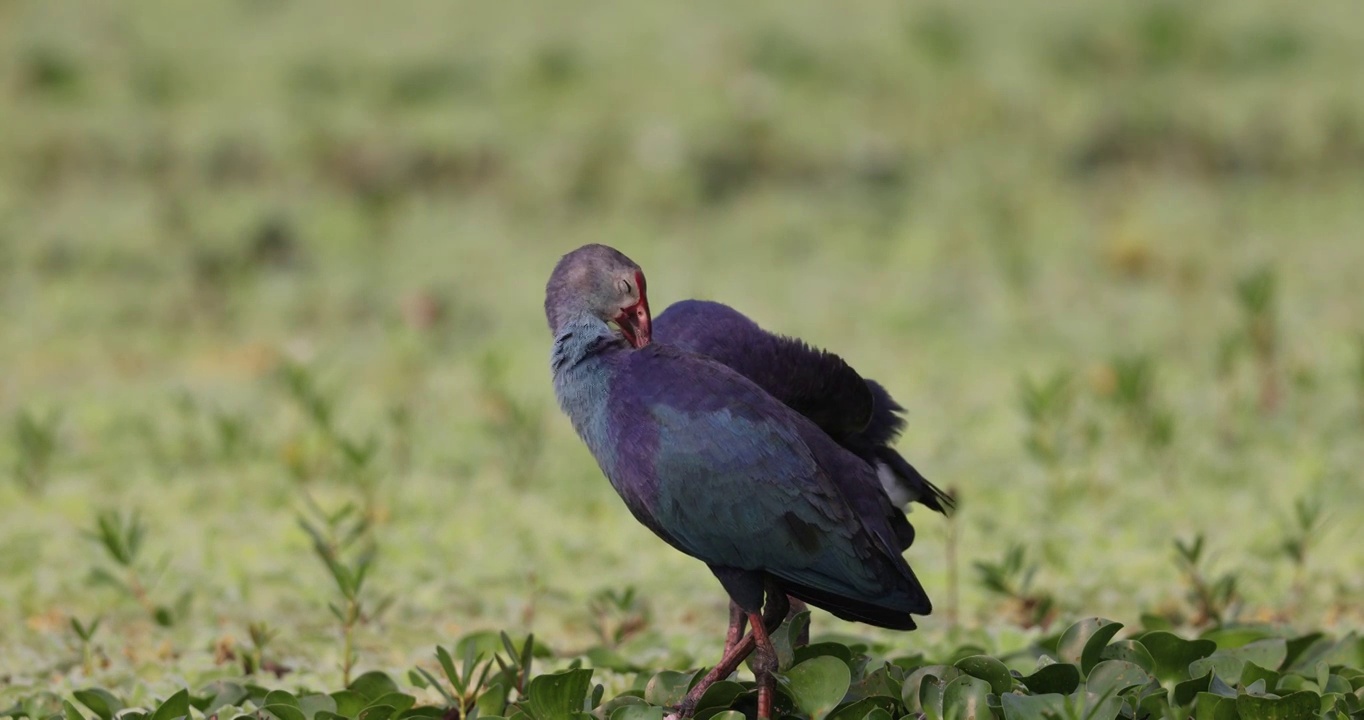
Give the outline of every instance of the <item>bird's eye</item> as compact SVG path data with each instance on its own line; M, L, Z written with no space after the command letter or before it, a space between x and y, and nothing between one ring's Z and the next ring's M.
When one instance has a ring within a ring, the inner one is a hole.
M618 288L622 294L630 294L632 291L632 286L629 280L623 278L618 281Z

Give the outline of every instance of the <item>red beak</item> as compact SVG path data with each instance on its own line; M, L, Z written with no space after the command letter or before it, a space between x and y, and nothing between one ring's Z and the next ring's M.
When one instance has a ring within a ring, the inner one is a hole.
M633 305L622 309L620 314L614 318L626 340L636 349L642 348L651 342L651 317L646 297L642 293L639 302Z

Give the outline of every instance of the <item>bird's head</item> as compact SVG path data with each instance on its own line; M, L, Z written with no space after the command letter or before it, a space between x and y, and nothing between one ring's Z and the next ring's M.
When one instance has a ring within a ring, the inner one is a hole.
M645 278L641 268L618 250L600 244L588 244L573 251L560 258L546 286L545 311L551 331L557 335L561 327L575 316L586 313L618 326L623 337L635 348L642 348L651 341L651 318L647 300Z

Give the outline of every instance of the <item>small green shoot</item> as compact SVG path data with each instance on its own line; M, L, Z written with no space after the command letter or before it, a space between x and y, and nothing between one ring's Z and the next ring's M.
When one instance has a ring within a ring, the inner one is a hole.
M54 410L42 416L27 408L22 408L16 413L13 423L13 439L17 455L13 469L13 475L17 483L28 493L37 494L43 489L49 479L52 463L58 451L60 413Z
M73 616L69 620L70 627L78 639L80 647L82 669L87 676L91 675L95 668L95 656L93 644L93 639L102 622L102 618L97 617L88 622L84 622Z
M1013 544L998 562L978 561L974 563L978 581L987 591L1004 599L1017 617L1018 622L1025 627L1048 626L1055 612L1055 604L1053 596L1049 592L1033 589L1033 580L1039 568L1038 563L1027 561L1024 547L1020 544Z
M363 590L377 555L377 542L373 536L371 519L348 503L338 511L328 514L313 506L314 521L300 513L298 523L312 540L316 556L322 561L334 583L339 596L338 600L329 602L328 607L339 624L343 643L342 660L342 681L348 685L358 657L356 634L359 626L375 620L385 612L394 600L390 595L371 602Z
M1214 578L1210 578L1204 537L1200 532L1189 544L1175 538L1176 559L1188 587L1188 598L1194 610L1194 615L1190 621L1195 626L1224 623L1234 618L1240 601L1237 585L1237 576L1229 572Z
M1026 376L1020 379L1018 385L1018 398L1021 410L1029 425L1024 442L1025 447L1035 460L1053 469L1060 464L1070 449L1067 427L1075 406L1075 396L1071 373L1060 369L1044 380L1035 380Z
M599 591L589 600L590 626L602 645L611 648L615 648L628 639L646 629L651 622L651 615L648 605L639 596L634 587L628 587L622 591L611 589Z
M159 604L152 599L151 591L169 564L169 557L164 557L151 568L142 563L143 546L148 528L137 511L124 515L111 511L104 511L97 514L95 530L83 533L105 551L111 566L97 566L90 571L91 583L111 586L133 600L147 612L159 626L170 627L188 614L193 595L191 590L182 591L173 605Z
M1278 284L1275 269L1268 264L1246 274L1236 281L1235 293L1242 312L1243 322L1241 335L1258 369L1260 390L1259 405L1262 413L1271 413L1278 409L1282 394L1282 382L1278 370L1281 342L1277 308L1278 300Z

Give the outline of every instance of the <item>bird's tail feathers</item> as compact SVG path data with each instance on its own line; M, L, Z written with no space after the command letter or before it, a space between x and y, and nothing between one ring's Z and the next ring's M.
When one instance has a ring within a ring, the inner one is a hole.
M880 447L875 449L877 475L888 495L896 505L902 507L912 502L917 502L937 512L950 516L955 507L955 498L930 482L896 451L889 447Z

